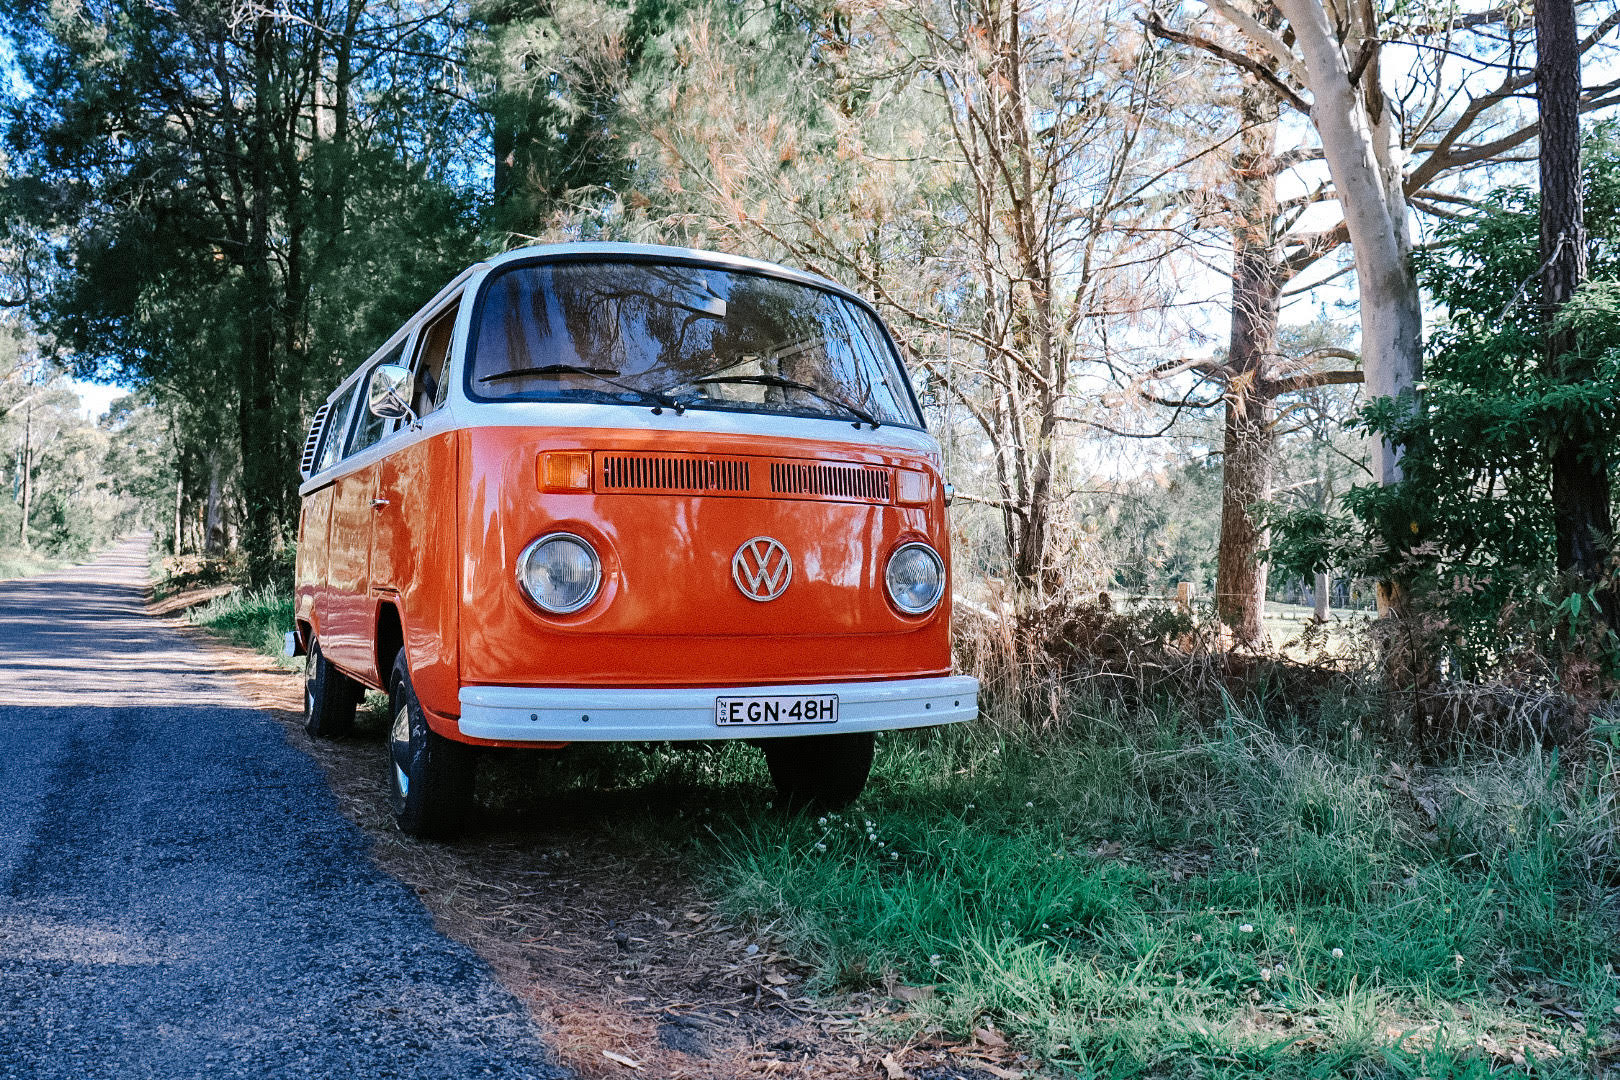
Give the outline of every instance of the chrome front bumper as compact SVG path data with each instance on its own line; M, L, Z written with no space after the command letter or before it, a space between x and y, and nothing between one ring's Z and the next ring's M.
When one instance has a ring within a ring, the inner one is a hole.
M940 677L884 681L703 688L624 689L610 688L545 688L474 686L461 688L459 730L466 736L491 740L544 742L673 741L784 737L944 725L970 720L977 716L978 681L970 677ZM726 726L716 724L716 698L724 697L831 696L839 696L838 722Z

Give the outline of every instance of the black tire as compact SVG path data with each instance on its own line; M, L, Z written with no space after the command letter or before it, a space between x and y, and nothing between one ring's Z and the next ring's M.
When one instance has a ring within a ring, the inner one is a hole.
M323 655L318 639L311 639L306 662L306 681L304 701L304 723L306 731L311 737L327 739L349 735L353 730L357 706L365 691L360 684L333 666Z
M460 831L471 805L474 776L474 751L464 744L451 741L431 731L413 689L404 650L400 650L394 666L390 686L389 772L391 804L397 827L409 836L433 839L450 839Z
M839 809L854 801L864 789L873 760L874 734L869 731L826 735L764 739L761 744L774 785L790 809L810 808Z

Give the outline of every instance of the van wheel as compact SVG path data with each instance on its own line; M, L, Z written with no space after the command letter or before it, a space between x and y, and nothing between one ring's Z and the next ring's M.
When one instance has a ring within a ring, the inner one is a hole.
M307 733L314 738L328 739L350 734L353 729L357 705L363 694L363 686L336 668L323 656L318 639L312 639L308 650L304 702L304 725Z
M766 739L761 742L770 774L777 791L791 809L810 807L838 809L852 802L864 789L873 760L874 734L869 731L828 735Z
M392 675L390 695L390 781L391 805L397 826L406 834L422 838L449 839L459 832L471 803L474 775L473 752L469 746L451 741L430 730L411 683L404 650L397 655Z

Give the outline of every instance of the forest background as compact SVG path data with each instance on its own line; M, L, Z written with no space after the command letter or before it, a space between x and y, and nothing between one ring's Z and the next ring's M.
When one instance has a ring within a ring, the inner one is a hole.
M1547 318L1538 252L1536 28L1529 7L1063 4L697 3L408 5L351 2L296 5L11 4L3 268L12 320L1 422L13 498L0 523L8 547L74 554L140 519L170 551L236 557L255 586L286 580L296 519L296 452L314 406L437 286L475 259L524 242L622 238L738 251L816 269L875 297L901 338L957 491L958 563L968 599L1032 611L1059 595L1165 595L1184 583L1213 602L1237 645L1264 644L1266 599L1370 608L1379 583L1433 591L1446 617L1488 622L1527 580L1553 610L1603 576L1599 554L1561 585L1552 471L1561 444L1606 470L1614 457L1607 410L1523 393L1543 372ZM1593 279L1573 307L1585 366L1564 387L1600 396L1613 374L1603 312L1611 310L1614 137L1598 118L1616 100L1613 4L1571 6L1572 105L1587 122L1588 242ZM69 421L52 389L65 374L130 388L93 433ZM1491 406L1488 446L1445 441ZM1299 28L1320 13L1339 82ZM1422 444L1423 477L1402 487L1397 458ZM1466 351L1497 351L1505 362L1452 373Z

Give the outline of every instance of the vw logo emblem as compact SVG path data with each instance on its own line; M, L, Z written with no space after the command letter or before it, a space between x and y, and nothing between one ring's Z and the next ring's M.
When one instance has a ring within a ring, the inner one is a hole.
M750 599L762 602L773 600L784 592L791 579L793 567L790 555L781 543L770 537L761 536L746 541L734 554L732 562L732 576L739 590Z

